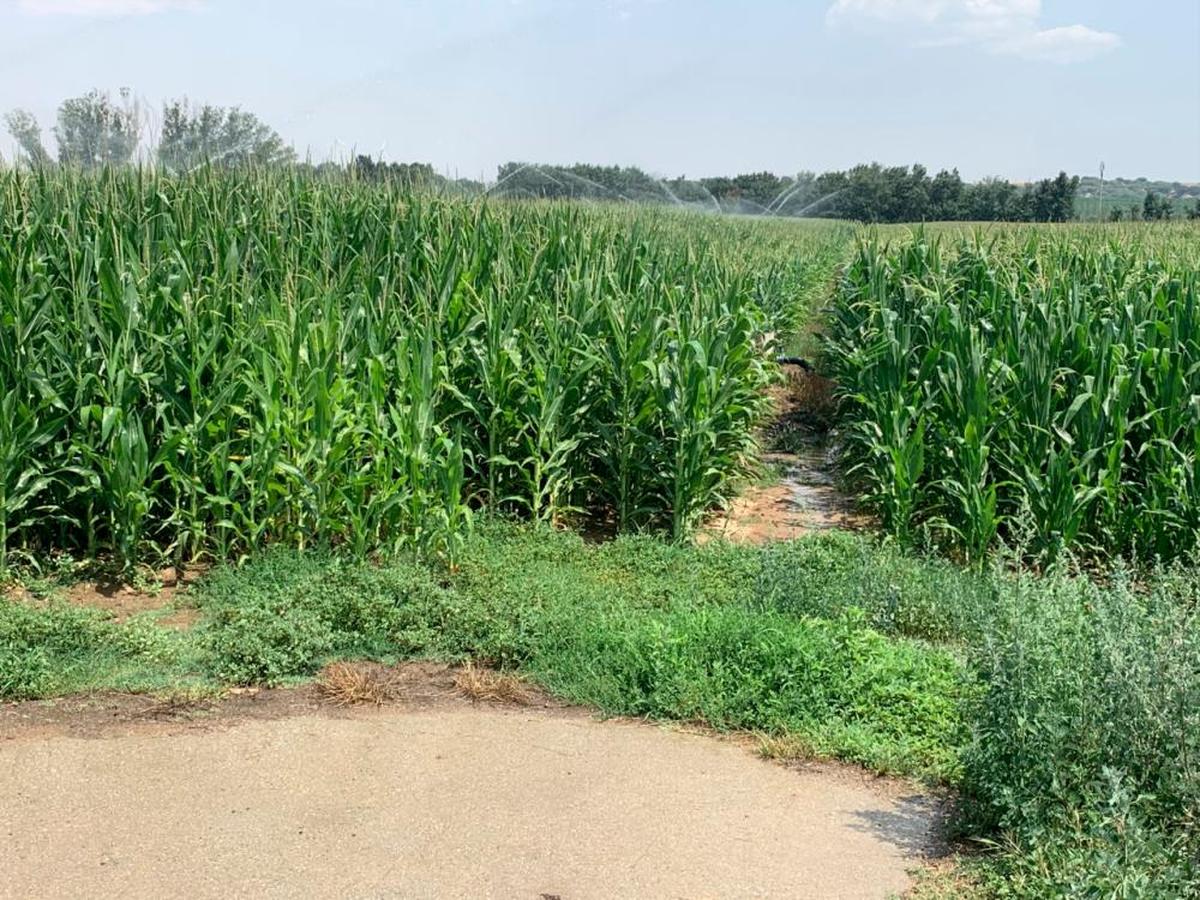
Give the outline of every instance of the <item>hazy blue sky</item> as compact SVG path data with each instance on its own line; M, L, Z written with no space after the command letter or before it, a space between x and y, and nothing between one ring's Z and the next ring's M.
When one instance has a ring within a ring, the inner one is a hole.
M968 179L994 174L1022 181L1058 172L1092 173L1106 159L1109 174L1200 181L1200 0L555 0L444 0L383 2L290 0L0 0L0 111L21 105L35 113L49 136L57 102L92 88L132 87L149 105L176 96L253 109L304 154L344 156L353 148L395 160L431 161L441 170L490 179L503 160L637 164L661 175L702 175L768 169L781 173L840 168L865 160L958 168Z

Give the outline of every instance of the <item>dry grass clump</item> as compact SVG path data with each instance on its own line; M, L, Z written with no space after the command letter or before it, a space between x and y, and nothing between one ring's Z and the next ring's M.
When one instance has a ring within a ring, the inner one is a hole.
M528 684L518 676L492 669L479 667L470 662L455 674L454 685L457 692L475 701L485 701L506 703L518 705L529 705L533 700L533 694Z
M782 761L805 760L814 758L819 755L811 741L799 735L788 734L786 735L762 735L759 739L758 753L762 758Z
M397 698L398 692L398 679L394 672L382 666L360 662L335 662L324 667L317 677L317 691L323 699L336 705L343 706L359 705L369 703L379 705Z

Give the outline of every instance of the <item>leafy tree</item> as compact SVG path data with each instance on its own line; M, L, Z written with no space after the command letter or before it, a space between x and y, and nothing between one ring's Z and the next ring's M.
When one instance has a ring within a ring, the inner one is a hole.
M966 187L964 191L964 217L976 221L1016 221L1022 217L1022 196L1018 188L1009 182L1001 179L986 179L976 184Z
M932 178L922 165L887 167L874 163L822 174L802 173L794 178L763 172L689 180L683 177L660 182L637 168L604 167L579 164L567 167L510 162L500 167L493 191L510 196L605 199L657 202L715 203L724 210L776 215L804 215L886 223L930 220L1029 221L1064 222L1072 219L1080 181L1063 173L1024 188L999 179L987 179L976 184L965 184L957 170L942 171Z
M1041 222L1065 222L1074 217L1074 202L1079 184L1079 177L1069 178L1065 172L1060 172L1056 178L1039 181L1033 189L1031 196L1031 219Z
M724 200L737 199L737 193L732 178L723 176L702 178L699 183L707 193L719 201Z
M388 181L397 182L410 187L434 185L442 180L434 171L432 165L424 163L388 163L381 161L376 161L368 155L358 155L350 165L351 170L359 179L378 182Z
M969 214L965 187L957 169L950 171L941 170L934 178L929 186L928 192L929 210L928 215L931 220L950 221L963 219Z
M799 172L795 177L786 179L786 187L771 204L771 212L776 215L803 216L810 215L814 204L818 204L821 198L818 192L817 177L814 172Z
M1124 211L1118 207L1110 210L1109 217L1109 222L1121 222L1124 218Z
M637 167L599 166L584 164L567 166L541 165L519 162L508 162L499 167L497 181L493 187L500 195L548 198L585 198L591 200L604 200L661 203L673 203L677 199L669 189L671 183L658 180ZM701 190L696 186L690 190Z
M295 153L274 130L259 120L254 114L235 107L227 108L205 104L194 110L185 98L164 104L162 132L157 152L159 163L171 169L183 170L205 163L226 166L260 165L267 166L287 164L294 161Z
M703 204L710 206L717 202L715 196L699 181L690 180L683 176L665 182L672 196L682 203Z
M1157 195L1153 192L1147 192L1142 207L1142 218L1149 221L1171 220L1174 211L1171 198Z
M42 141L40 125L31 113L22 109L15 109L5 115L5 124L10 134L17 143L20 150L28 162L35 166L43 166L50 163L50 157Z
M122 165L130 162L139 142L142 121L139 106L133 101L130 90L124 87L120 92L121 103L114 102L107 92L93 90L82 96L65 100L59 107L54 131L58 146L58 156L61 163L89 168L105 165Z
M887 185L887 204L885 208L885 216L891 221L923 221L931 217L929 198L931 183L926 167L915 163L910 169L903 167L894 167L884 170L884 180Z
M739 198L766 209L779 199L793 182L790 178L782 178L766 171L747 174L739 174L732 179L732 185Z
M882 168L879 164L859 165L846 172L846 184L839 196L831 201L828 214L841 213L840 217L866 222L892 221L885 214L885 210L888 205L887 187Z

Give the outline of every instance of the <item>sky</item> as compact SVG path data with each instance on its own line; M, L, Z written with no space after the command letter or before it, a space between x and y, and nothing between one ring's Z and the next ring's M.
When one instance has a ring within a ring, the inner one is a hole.
M996 176L1024 182L1058 173L1093 174L1104 160L1108 176L1200 182L1200 0L429 0L277 0L0 0L0 112L23 107L37 116L49 142L59 102L90 90L129 88L152 111L174 97L250 109L305 155L316 161L362 151L394 161L425 161L448 174L493 180L498 165L508 160L636 165L662 177L839 169L862 162L958 169L968 179ZM11 160L14 147L5 135L0 152Z

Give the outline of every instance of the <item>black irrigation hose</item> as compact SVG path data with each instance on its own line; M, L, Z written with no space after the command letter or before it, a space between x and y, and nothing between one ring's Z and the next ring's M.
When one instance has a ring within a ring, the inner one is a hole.
M807 360L801 357L783 356L779 356L775 359L778 365L792 365L800 367L803 370L810 373L814 371L812 364Z

